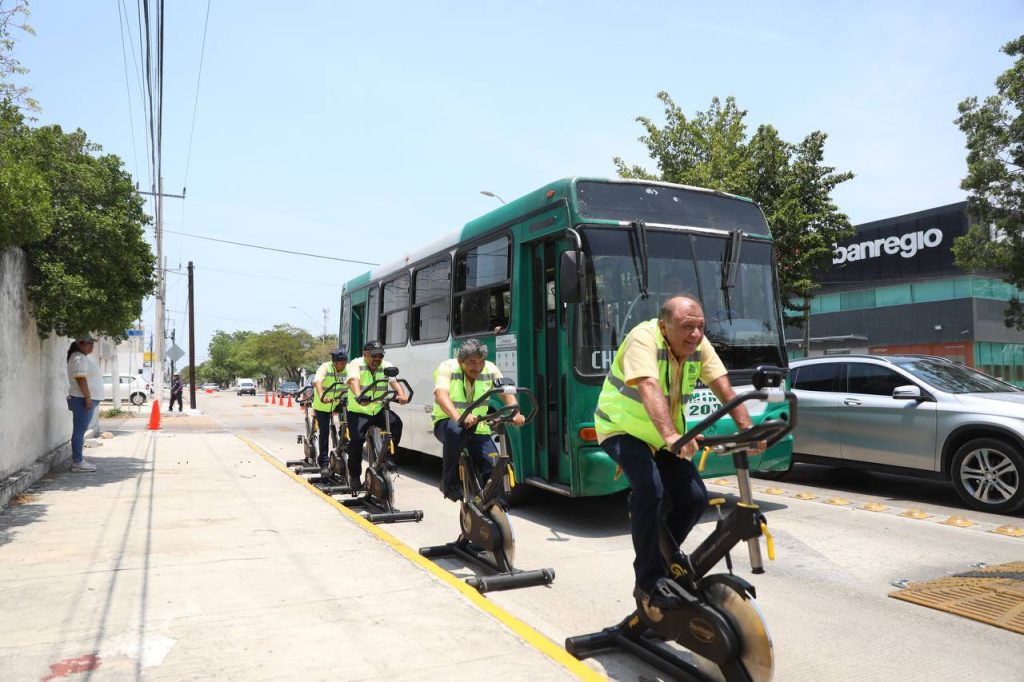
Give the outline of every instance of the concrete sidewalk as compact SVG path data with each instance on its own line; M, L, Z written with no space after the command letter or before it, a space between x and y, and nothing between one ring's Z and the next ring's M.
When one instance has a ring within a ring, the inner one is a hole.
M482 609L465 595L400 554L274 466L237 437L221 430L207 417L166 420L167 431L122 431L85 455L100 468L95 474L54 471L0 514L0 680L98 679L395 680L556 680L576 677L570 670L529 642L530 638Z

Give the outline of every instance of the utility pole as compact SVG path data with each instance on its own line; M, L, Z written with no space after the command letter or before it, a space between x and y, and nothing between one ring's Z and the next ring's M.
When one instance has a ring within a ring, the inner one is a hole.
M323 316L323 340L326 341L327 337L328 320L329 310L328 308L322 308Z
M170 336L172 342L172 346L176 345L175 344L176 338L176 329L173 327ZM170 373L173 378L176 370L175 366L176 364L172 358L171 363L171 368Z
M156 256L158 271L158 276L155 306L155 338L156 348L152 350L152 357L153 380L156 400L161 400L164 382L163 371L163 361L165 350L164 326L166 283L165 275L166 266L162 248L162 232L163 198L167 196L185 199L184 189L182 195L164 194L162 189L163 184L161 175L153 192L138 192L155 197L155 228Z
M195 378L195 366L196 362L194 324L194 292L193 285L194 279L193 272L194 268L193 263L189 260L188 267L188 294L189 356L190 360L189 367L190 401L190 409L196 409Z

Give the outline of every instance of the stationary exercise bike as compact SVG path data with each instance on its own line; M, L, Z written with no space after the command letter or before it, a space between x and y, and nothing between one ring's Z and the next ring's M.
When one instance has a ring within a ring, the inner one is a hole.
M506 427L520 411L520 405L502 405L495 411L479 417L477 423L489 425L498 442L498 456L486 484L481 486L477 471L468 452L461 452L458 470L463 489L463 499L460 503L460 535L456 541L442 545L420 548L420 555L430 558L454 556L493 575L478 575L467 579L466 583L482 592L550 584L555 578L555 571L549 568L527 571L514 568L515 540L502 494L507 494L514 484ZM537 400L529 389L516 386L510 378L494 379L494 387L466 407L457 423L464 428L466 416L498 395L523 394L532 406L524 424L531 422L538 412Z
M709 452L733 455L741 499L728 515L721 515L722 499L711 500L720 517L714 530L691 555L684 555L665 525L662 529L661 544L671 591L686 603L681 609L662 610L649 604L647 596L636 591L637 610L618 624L596 633L566 638L565 649L580 660L608 649L623 648L678 679L701 681L723 679L729 682L766 682L772 678L774 665L772 642L765 623L755 603L755 587L732 573L731 548L746 540L753 574L764 573L759 538L765 535L769 559L774 559L774 546L765 518L752 498L747 453L762 439L770 446L788 434L796 425L796 398L782 384L789 370L773 367L758 367L753 376L754 390L738 395L690 430L670 448L674 453L741 403L752 400L789 403L789 418L768 420L736 434L704 436L700 470ZM658 640L674 641L694 654L695 664L658 644ZM724 557L729 573L706 574Z
M293 469L296 474L318 472L317 459L318 436L319 430L318 424L311 410L315 388L311 385L302 388L296 397L299 405L303 409L304 423L304 433L297 435L297 443L302 445L303 459L286 461L286 466Z
M390 403L398 397L398 392L389 386L391 381L396 380L404 385L410 400L414 391L405 379L395 379L400 371L395 367L384 367L383 372L384 376L363 389L356 400L362 404L381 402L386 430L373 426L367 429L364 448L367 464L362 483L362 495L341 501L346 507L366 509L364 518L373 523L388 523L404 521L420 521L424 517L421 510L402 511L394 507L394 487L391 472L391 464L395 449L390 430ZM372 397L373 390L381 385L385 389L380 396Z
M327 397L332 399L331 425L328 473L325 478L322 469L316 468L320 475L310 477L308 481L327 494L337 494L351 491L351 483L347 465L347 447L349 442L347 401L348 385L338 381L325 390L321 400L327 403Z

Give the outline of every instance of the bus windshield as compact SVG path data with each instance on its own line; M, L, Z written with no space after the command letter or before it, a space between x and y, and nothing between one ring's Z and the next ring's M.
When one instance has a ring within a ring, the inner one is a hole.
M777 290L774 276L772 243L750 238L743 242L732 288L723 288L724 257L729 241L728 237L649 228L647 234L649 265L649 295L645 300L640 295L637 260L634 256L628 229L593 227L582 228L583 249L588 255L587 284L580 316L580 351L576 357L576 367L581 375L602 376L607 372L618 346L629 331L639 323L657 317L662 302L672 294L687 293L701 300L705 311L705 334L736 381L760 364L785 365Z

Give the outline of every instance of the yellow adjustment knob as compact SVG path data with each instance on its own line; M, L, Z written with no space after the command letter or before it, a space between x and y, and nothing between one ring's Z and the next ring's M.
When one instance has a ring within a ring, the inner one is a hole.
M699 472L703 472L705 468L706 461L708 456L712 450L711 446L706 446L701 453L701 457L698 468Z
M390 452L393 456L395 453L395 446L394 441L389 441L389 446Z
M710 499L708 503L710 506L717 507L725 503L725 498L713 498L715 499Z
M766 523L761 523L761 529L766 540L767 552L769 560L775 560L774 540L768 528Z
M516 484L515 481L514 471L511 465L507 465L510 488L514 488Z

